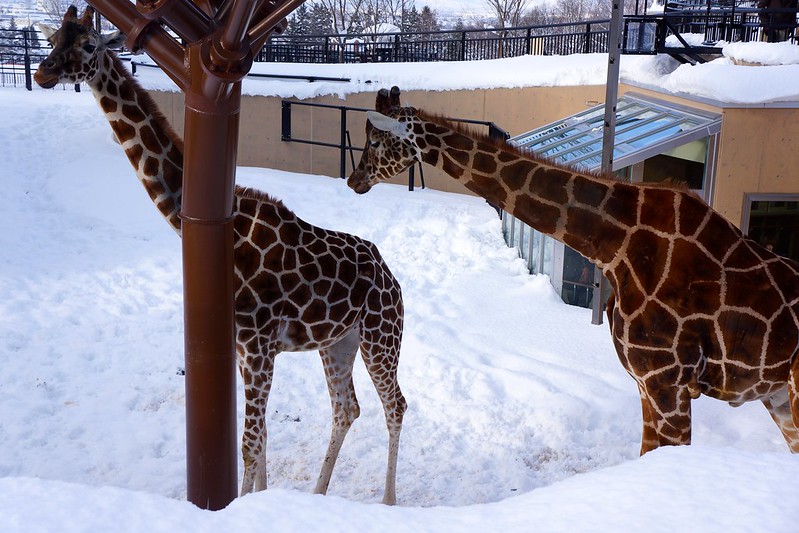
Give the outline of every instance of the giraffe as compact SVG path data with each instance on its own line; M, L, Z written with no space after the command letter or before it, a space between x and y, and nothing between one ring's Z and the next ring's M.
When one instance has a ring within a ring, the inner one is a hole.
M395 87L377 93L375 110L367 113L365 152L347 184L360 194L418 161L434 165L478 195L509 212L532 227L567 244L598 266L609 280L613 293L606 308L611 336L621 363L638 385L643 421L641 455L662 445L691 444L691 401L703 394L737 405L761 399L793 454L799 451L799 263L779 256L754 242L685 187L669 184L624 183L609 176L579 172L460 128L443 119L400 104L400 90Z
M242 441L244 471L240 494L266 489L266 407L272 382L275 356L281 352L319 350L332 406L332 433L314 492L326 493L343 440L360 411L352 379L354 360L359 349L383 406L389 434L388 460L383 503L394 504L399 437L406 403L396 379L402 334L404 313L401 288L373 243L352 235L315 227L300 219L281 202L253 189L236 187L234 202L234 262L236 347L245 396L245 419ZM46 89L58 84L87 82L151 200L174 231L181 236L182 139L173 131L148 94L138 84L110 48L122 42L119 32L103 36L92 27L93 9L89 6L79 20L75 6L69 7L59 28L41 27L54 49L37 70L35 80Z

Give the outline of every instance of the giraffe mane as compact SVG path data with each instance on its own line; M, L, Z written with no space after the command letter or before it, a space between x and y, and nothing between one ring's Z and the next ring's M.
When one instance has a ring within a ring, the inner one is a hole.
M519 157L528 159L571 172L576 172L582 175L603 181L607 180L612 182L627 181L612 174L574 168L547 157L538 155L532 152L521 149L502 140L490 136L476 129L468 123L455 122L439 114L430 114L418 109L416 113L421 119L441 125L479 141L494 146ZM686 182L668 179L660 182L635 182L634 185L644 188L654 188L671 190L685 193L701 199L695 192L690 190Z
M288 209L282 201L261 190L252 187L236 186L236 196L246 199L254 200L260 202L272 204L279 208Z
M160 110L148 91L144 89L135 77L128 75L127 79L133 86L138 95L139 103L143 110L150 114L162 129L165 134L173 141L175 148L179 150L182 155L184 152L184 145L182 137L176 132L167 119ZM115 53L109 53L110 58L119 72L129 72L122 64L122 62Z
M150 114L163 130L171 139L175 147L182 155L184 152L184 145L182 137L176 132L150 95L133 76L129 76L128 79L134 87L138 95L140 106ZM235 194L240 197L274 205L278 208L290 211L281 200L277 199L262 191L249 187L236 186ZM115 65L120 72L128 72L122 65L122 62L115 53L111 53L110 56Z

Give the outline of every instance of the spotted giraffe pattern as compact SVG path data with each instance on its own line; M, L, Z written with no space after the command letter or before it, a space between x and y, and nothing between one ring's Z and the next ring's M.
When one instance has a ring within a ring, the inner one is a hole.
M419 160L436 166L480 196L496 204L534 228L569 245L602 269L614 291L607 308L611 335L621 363L637 383L642 406L643 426L641 454L662 445L691 443L691 400L703 394L737 405L752 400L761 400L778 426L792 452L799 453L799 264L760 247L688 190L677 186L620 182L608 176L581 173L459 128L443 119L400 104L398 87L378 92L375 111L368 113L366 150L347 183L360 194Z
M241 494L266 488L266 408L272 381L275 358L279 352L319 350L332 405L333 422L330 440L314 492L326 493L341 444L360 411L352 380L353 363L359 349L383 406L390 440L383 503L394 504L399 437L406 404L397 381L397 368L403 328L403 304L400 286L372 243L349 234L321 229L303 221L278 201L258 191L237 187L234 199L234 262L236 339L239 367L244 385L246 410L242 444L244 467ZM147 94L141 89L108 46L120 38L119 34L103 37L93 29L91 7L78 20L76 8L70 6L59 29L43 27L54 49L36 72L36 81L45 88L61 83L87 82L151 199L172 228L180 235L180 218L183 148L181 139L175 134Z

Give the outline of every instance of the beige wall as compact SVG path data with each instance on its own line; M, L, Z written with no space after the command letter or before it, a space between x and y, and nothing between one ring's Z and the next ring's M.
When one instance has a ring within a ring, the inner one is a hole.
M799 109L724 109L714 201L714 208L734 223L739 224L743 213L743 193L799 193Z
M450 117L493 121L513 136L580 111L604 100L604 86L586 86L582 87L560 87L432 92L409 91L402 94L402 102ZM238 165L266 167L289 171L335 176L339 176L339 151L333 148L313 146L294 142L281 142L281 98L243 96L238 159ZM292 107L292 138L338 143L340 135L340 115L339 110L296 105ZM183 133L183 98L181 93L153 92L154 100L179 133ZM352 94L344 100L332 96L315 98L307 102L339 106L357 107L370 109L374 107L375 92ZM428 166L424 170L426 186L437 189L458 192L468 192L461 185L442 173ZM354 146L362 146L364 142L365 114L348 112L348 127ZM407 183L407 173L395 179L395 183ZM347 155L347 175L353 169ZM356 165L361 155L357 151L355 157Z
M736 225L741 223L744 193L799 193L799 109L779 108L723 108L621 84L620 94L634 91L687 106L722 113L723 118L712 206ZM557 120L605 100L604 86L584 86L430 92L408 91L402 95L402 102L450 117L493 121L513 136ZM242 100L242 111L238 165L265 167L297 172L337 176L339 172L339 153L336 149L281 141L281 98L244 96ZM294 106L292 112L292 138L339 143L339 110ZM153 97L172 124L182 133L183 101L180 93L154 93ZM375 92L352 94L345 100L334 97L319 97L308 102L373 109ZM428 165L424 171L427 186L446 191L467 192L461 185ZM364 114L350 112L348 127L354 146L364 144ZM400 176L395 183L407 183L407 176ZM346 173L352 171L348 155ZM356 165L360 155L355 152Z

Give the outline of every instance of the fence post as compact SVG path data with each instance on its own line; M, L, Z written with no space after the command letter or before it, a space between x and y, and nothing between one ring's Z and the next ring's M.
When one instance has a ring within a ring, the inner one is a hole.
M464 61L466 58L466 32L462 30L461 35L461 45L460 56L459 60Z
M584 49L584 53L589 53L591 52L590 48L591 32L591 24L590 22L586 24L585 38Z
M526 38L525 55L530 55L532 52L532 34L531 36L532 29L528 27L526 33Z
M340 142L341 146L340 151L340 178L346 178L346 144L347 122L346 108L342 106L340 109L341 118L340 119L341 128L340 135Z
M394 38L394 55L393 62L399 62L400 50L400 34L396 34Z
M24 57L25 85L27 90L32 92L32 77L31 68L30 53L29 51L32 40L28 38L28 31L34 31L28 28L23 28Z
M281 104L281 141L291 141L291 126L292 122L291 117L291 103L284 100Z

